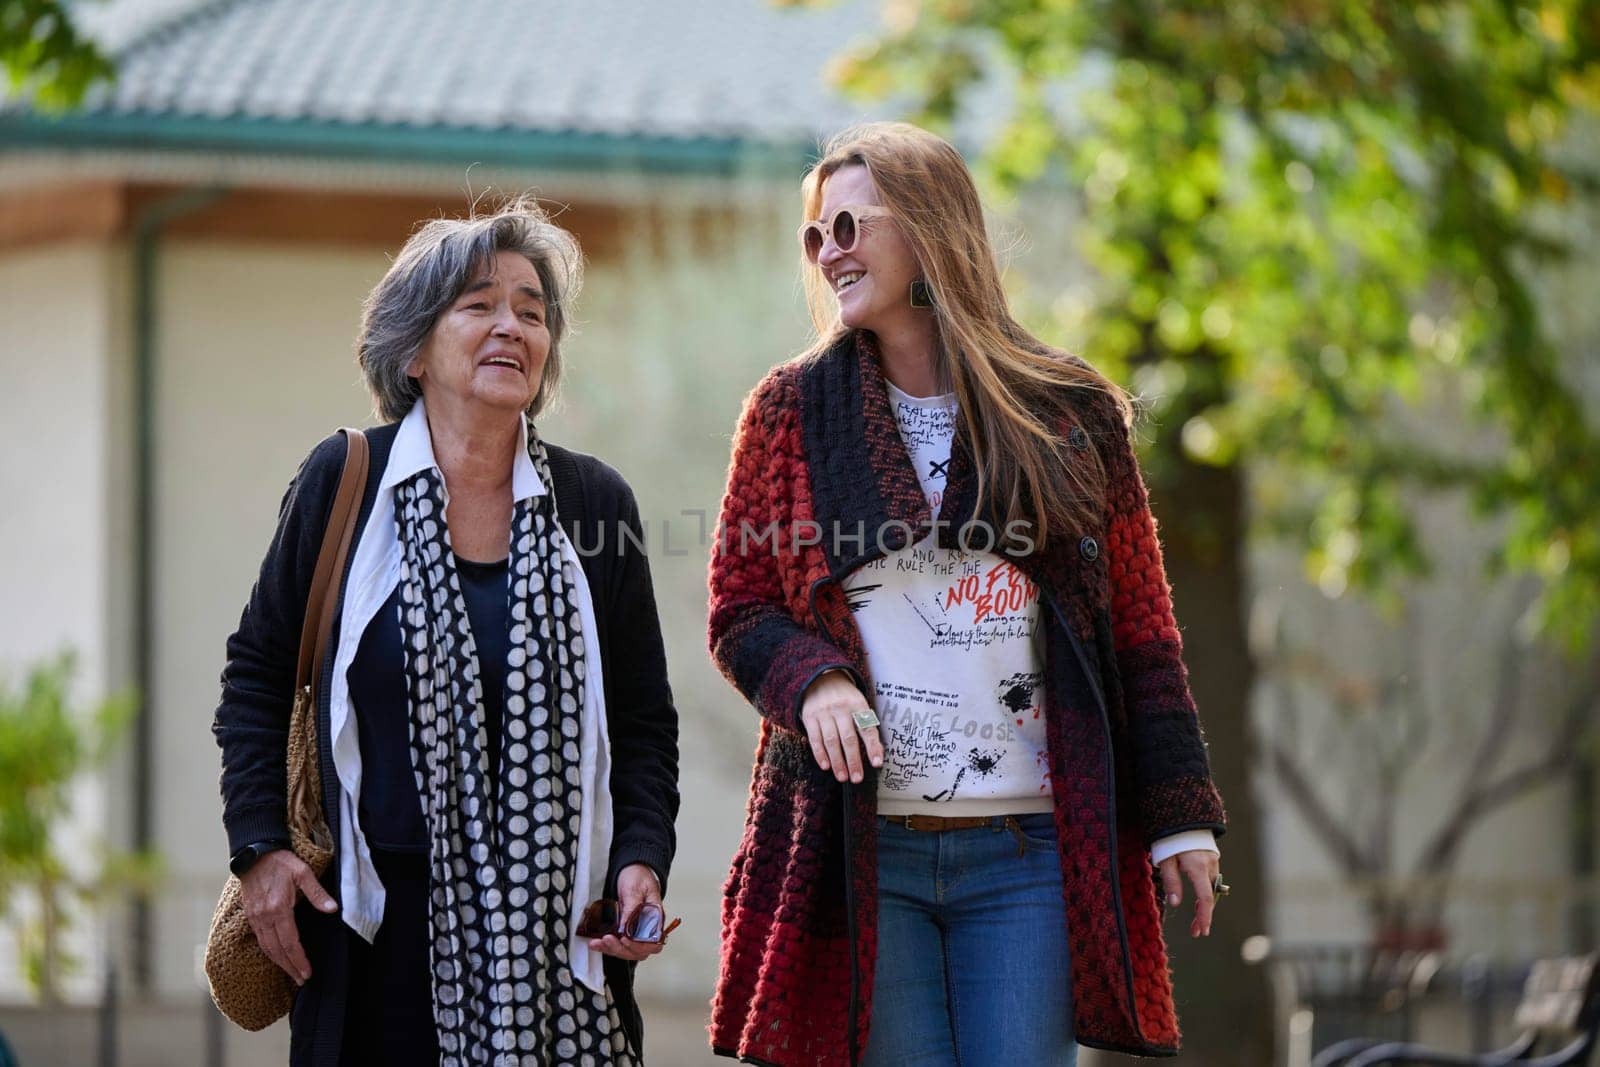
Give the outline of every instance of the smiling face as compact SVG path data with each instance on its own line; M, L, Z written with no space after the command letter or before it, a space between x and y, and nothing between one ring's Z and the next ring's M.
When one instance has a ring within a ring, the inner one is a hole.
M539 388L550 347L545 298L536 268L521 254L505 251L496 253L492 272L478 275L438 318L407 372L419 382L427 407L436 412L445 406L457 408L478 404L519 412L527 408Z
M848 253L841 252L831 237L824 242L816 262L837 300L842 323L848 327L884 334L928 311L910 306L909 285L923 275L915 255L898 225L887 215L862 219L855 244ZM866 166L846 165L834 172L823 184L820 217L825 221L842 206L881 207L881 201Z

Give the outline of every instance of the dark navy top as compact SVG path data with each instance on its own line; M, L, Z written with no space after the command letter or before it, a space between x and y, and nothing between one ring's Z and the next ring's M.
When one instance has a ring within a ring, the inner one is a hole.
M397 587L368 624L347 676L358 728L362 770L359 804L359 821L372 848L394 852L427 853L428 841L411 755L409 713L399 619L399 592ZM509 560L483 564L456 556L456 566L477 650L484 701L490 789L498 782L506 667L509 648Z
M429 845L409 745L409 714L399 620L399 591L395 589L368 625L347 675L358 727L362 766L359 817L387 895L383 922L371 946L355 938L351 950L351 989L346 1011L347 1032L363 1036L345 1047L341 1066L378 1062L397 1067L434 1067L440 1060L433 1015L428 930ZM477 650L484 700L491 791L497 783L509 634L508 561L481 563L457 558L456 566Z

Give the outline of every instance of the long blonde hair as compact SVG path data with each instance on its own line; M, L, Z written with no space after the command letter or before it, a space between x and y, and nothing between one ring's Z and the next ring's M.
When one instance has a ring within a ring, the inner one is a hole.
M1087 449L1070 448L1060 429L1065 421L1080 423L1087 413L1073 406L1073 397L1088 389L1109 399L1125 421L1131 411L1126 393L1085 363L1043 343L1018 324L1009 311L974 181L961 155L946 140L910 124L884 121L851 127L834 136L801 185L806 220L819 218L825 181L843 166L865 165L882 202L910 244L933 296L938 341L934 358L940 380L952 386L967 425L977 471L979 508L987 500L1003 523L1031 522L1036 542L1046 544L1053 532L1079 533L1097 527L1103 513L1107 476L1101 448L1091 432ZM809 355L825 352L850 331L840 320L837 302L820 269L801 258L806 298L818 340Z

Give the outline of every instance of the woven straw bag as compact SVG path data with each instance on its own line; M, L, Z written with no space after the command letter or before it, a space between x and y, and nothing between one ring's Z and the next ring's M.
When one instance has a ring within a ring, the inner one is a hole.
M301 639L295 693L287 740L287 822L293 851L321 879L332 859L332 837L323 814L317 736L315 684L318 668L323 661L342 574L365 485L369 458L366 437L358 430L345 429L347 456L313 577ZM297 992L294 982L260 947L242 906L240 879L230 876L221 895L209 929L204 966L212 998L222 1014L247 1031L264 1029L289 1012Z

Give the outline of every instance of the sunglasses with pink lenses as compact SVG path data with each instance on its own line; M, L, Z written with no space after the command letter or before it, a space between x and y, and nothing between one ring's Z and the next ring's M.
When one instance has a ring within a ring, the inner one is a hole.
M591 902L585 909L579 921L577 932L578 936L588 938L601 938L612 934L642 943L662 943L680 923L679 919L667 924L663 909L658 905L651 903L640 904L630 915L623 916L621 905L616 900L602 899Z
M865 221L875 218L888 217L888 212L861 205L848 205L839 208L825 221L813 221L805 223L799 228L798 237L807 261L816 265L827 240L831 237L837 249L842 253L849 253L856 247Z

